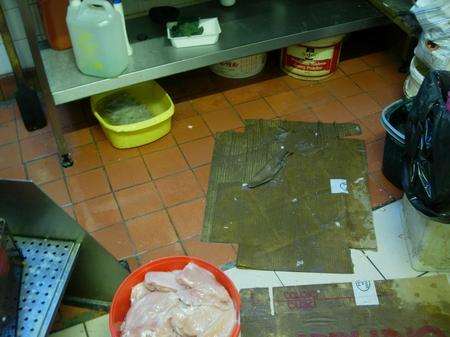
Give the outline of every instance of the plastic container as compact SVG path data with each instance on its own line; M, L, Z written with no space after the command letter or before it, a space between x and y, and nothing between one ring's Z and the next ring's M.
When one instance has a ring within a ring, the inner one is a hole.
M73 47L76 62L80 71L88 75L107 78L116 77L122 73L127 68L129 60L121 16L107 0L85 0L81 2L78 0L71 0L67 16L67 23Z
M236 2L236 0L220 0L221 5L227 7L233 6Z
M125 20L125 16L123 8L122 0L114 0L113 3L113 5L117 12L121 15L121 19L123 30L127 47L127 52L130 57L133 53L133 50L129 42L126 25Z
M386 132L386 138L384 148L382 171L385 177L398 188L402 190L402 181L403 159L405 148L405 134L404 134L409 108L413 101L405 100L398 100L385 108L382 112L381 117L381 122Z
M342 40L345 35L340 35L334 37L308 42L291 46L283 49L281 55L281 67L284 72L291 76L306 80L318 80L326 78L332 75L336 70L339 62Z
M405 81L404 88L404 93L407 98L411 98L416 96L425 77L429 70L429 68L415 56L411 59L410 70L410 74Z
M174 105L168 94L153 80L124 88L97 95L91 97L91 108L95 116L99 121L101 126L104 131L106 136L115 148L130 148L140 146L156 140L167 134L171 128L171 119L174 112ZM152 113L154 117L144 121L136 123L124 125L110 125L100 114L98 108L98 102L112 94L119 92L126 92L137 101L145 105Z
M131 290L133 286L143 281L146 273L150 271L170 271L183 269L188 263L193 262L199 266L211 272L219 283L224 286L233 301L237 316L237 323L230 337L238 337L240 332L240 297L238 291L230 279L220 269L209 263L194 257L180 256L178 257L170 257L154 260L139 268L133 272L121 283L114 296L111 307L109 317L109 324L110 332L112 337L120 337L120 327L130 307L130 300Z
M71 42L66 22L67 9L69 4L69 0L39 0L38 3L40 9L43 25L50 45L52 49L61 50L67 49L71 47Z
M405 234L411 265L414 270L421 272L431 271L438 272L446 272L450 271L450 224L441 223L415 209L406 196L403 197L403 207Z
M218 18L211 18L207 19L200 19L198 24L204 28L203 34L187 37L172 37L170 30L177 22L171 22L167 23L167 35L173 46L177 48L191 47L205 45L209 45L217 43L221 30Z
M267 52L258 54L223 62L213 65L209 68L216 74L224 77L231 78L246 78L254 76L261 72L264 68L267 60Z

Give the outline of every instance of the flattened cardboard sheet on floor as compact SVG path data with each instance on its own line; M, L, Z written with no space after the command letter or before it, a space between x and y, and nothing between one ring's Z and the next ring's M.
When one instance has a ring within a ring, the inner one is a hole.
M238 266L259 269L338 273L349 273L353 271L349 248L375 249L376 245L367 182L367 170L364 143L358 140L342 138L361 132L355 124L330 124L277 121L249 121L244 133L226 132L217 136L213 157L202 238L205 241L239 243Z
M263 330L266 337L448 337L450 333L450 288L446 275L382 281L363 281L350 283L323 285L317 285L248 289L241 290L241 337L260 337Z

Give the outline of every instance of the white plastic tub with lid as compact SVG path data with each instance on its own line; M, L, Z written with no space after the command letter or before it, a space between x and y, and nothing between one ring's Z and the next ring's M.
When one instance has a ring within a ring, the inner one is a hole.
M404 88L405 97L410 98L416 96L425 77L429 70L427 66L415 56L414 56L410 64L410 74L405 81Z

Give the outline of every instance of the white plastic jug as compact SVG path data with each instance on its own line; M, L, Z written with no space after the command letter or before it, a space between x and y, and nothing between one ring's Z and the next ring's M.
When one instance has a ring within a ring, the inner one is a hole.
M67 24L77 65L81 72L90 75L107 78L119 76L127 67L129 62L126 42L120 15L107 0L85 0L81 2L78 0L72 0L68 9L67 18Z

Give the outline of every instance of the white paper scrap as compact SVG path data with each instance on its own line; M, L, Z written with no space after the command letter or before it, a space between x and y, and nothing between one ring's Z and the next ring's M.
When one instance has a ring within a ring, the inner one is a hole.
M355 298L355 302L357 306L370 305L379 305L379 302L377 294L376 287L374 281L354 281L352 284Z
M348 194L349 193L348 190L347 180L345 179L330 179L330 181L331 193L335 194L340 193Z

